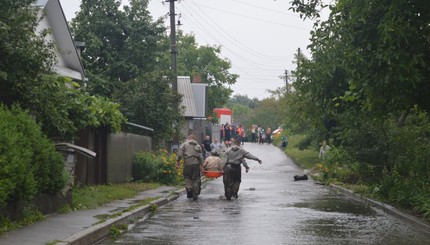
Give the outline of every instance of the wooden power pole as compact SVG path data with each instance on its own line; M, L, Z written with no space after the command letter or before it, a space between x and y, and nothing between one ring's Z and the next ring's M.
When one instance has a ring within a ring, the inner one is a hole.
M171 46L171 60L172 80L172 88L174 92L174 93L178 93L177 71L177 50L176 29L176 25L175 2L176 0L167 0L165 1L170 3L170 9L169 13L170 17L170 26L171 34L170 32ZM172 145L172 151L174 151L179 148L179 135L175 135L173 136ZM180 105L176 104L176 109L178 109Z
M172 87L175 92L178 92L177 83L177 50L176 29L176 23L175 16L176 18L175 9L175 1L178 1L176 0L167 0L165 1L170 3L170 26L171 34L170 32L171 46L171 68L173 75Z

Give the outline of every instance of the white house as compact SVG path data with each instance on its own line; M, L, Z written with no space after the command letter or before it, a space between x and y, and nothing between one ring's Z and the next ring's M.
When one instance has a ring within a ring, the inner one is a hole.
M36 6L40 8L39 15L43 17L37 29L39 32L45 29L49 29L50 31L46 38L47 41L55 43L57 48L57 61L53 67L54 71L60 75L69 77L75 80L84 81L85 77L84 68L74 42L72 38L71 33L59 0L37 0Z

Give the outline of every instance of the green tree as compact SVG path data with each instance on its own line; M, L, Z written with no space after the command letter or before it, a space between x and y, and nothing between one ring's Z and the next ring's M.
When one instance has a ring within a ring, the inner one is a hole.
M428 25L430 18L429 12L430 6L421 0L411 1L354 1L344 0L331 7L332 12L328 20L321 22L316 30L312 32L312 42L310 46L313 56L313 61L324 68L323 72L332 78L340 80L344 84L341 88L345 94L339 98L346 102L355 101L368 112L379 116L389 112L401 114L417 105L428 111L429 107L428 97L430 91L428 81L430 72L428 65L430 55L427 51L430 45L429 37L430 29ZM301 77L310 80L309 71ZM322 72L313 72L320 75ZM314 74L311 79L317 78Z
M251 108L255 108L259 101L258 98L255 98L251 99L246 95L234 95L233 97L229 99L227 106L231 105L232 104L238 104Z
M0 53L1 57L0 62L0 102L9 107L18 102L22 108L28 109L37 121L41 124L43 132L52 138L70 139L74 137L77 131L87 126L111 126L115 129L119 129L124 119L118 110L118 106L107 100L91 96L82 89L78 89L79 85L66 78L55 75L51 69L56 57L54 55L54 43L45 42L45 35L51 30L43 30L39 35L36 30L40 20L37 16L38 9L30 5L33 1L24 1L6 1L0 10ZM68 87L75 85L72 89Z
M182 32L178 32L178 54L177 58L178 68L178 74L189 76L192 78L196 75L200 76L203 83L207 83L209 87L209 109L210 111L215 108L221 107L225 105L232 92L232 90L227 86L235 83L238 76L237 74L232 74L228 71L231 67L231 62L228 60L220 57L221 47L215 46L201 46L196 43L195 37L191 34L185 34Z
M258 98L251 99L246 95L234 95L233 97L229 99L228 103L225 105L233 111L234 122L240 124L242 124L247 132L247 134L250 134L250 129L252 124L256 124L252 120L254 119L252 115L254 114L254 109L259 102Z
M16 1L3 1L0 10L0 101L9 106L16 102L19 102L28 107L33 97L32 91L39 86L47 82L42 77L51 67L54 56L51 50L52 45L45 43L44 38L46 31L39 34L35 31L38 24L37 9L29 5L34 1L28 0L20 0Z
M122 105L125 116L132 122L139 122L140 124L154 129L154 133L153 135L156 140L165 139L171 139L178 129L173 126L173 122L179 122L181 115L181 111L172 106L179 103L181 98L178 94L173 92L168 82L163 79L161 74L154 72L124 83L123 91L124 95L130 91L135 91L127 96L121 97L119 101ZM165 81L161 83L158 81Z
M315 29L311 34L311 60L302 62L296 73L298 79L294 86L297 94L296 99L300 104L303 114L315 119L309 121L311 126L322 133L329 132L339 148L349 156L347 165L357 171L365 181L378 186L379 194L390 201L405 205L421 205L419 209L429 212L428 205L429 192L428 181L430 173L426 159L428 154L422 147L428 147L429 138L427 133L430 123L429 116L430 68L430 5L422 0L405 1L371 0L362 1L342 0L330 7L331 13L328 19L324 21L318 19L315 6L320 6L321 0L311 0L306 2L293 1L293 9L302 13L304 17L316 18ZM325 124L327 119L335 124ZM319 124L317 118L321 118Z
M89 85L91 93L109 97L121 103L121 110L131 122L156 129L154 135L156 139L167 139L172 137L173 133L178 130L175 125L179 125L180 115L176 108L180 98L169 90L170 81L162 78L171 74L169 70L169 40L165 33L166 29L161 19L154 22L148 10L148 0L133 0L121 10L121 2L113 0L84 0L81 5L81 9L72 23L75 39L86 41L86 47L82 56L89 75Z
M281 113L282 109L280 106L279 99L272 97L261 100L257 107L253 110L253 114L251 120L253 124L261 125L266 130L269 126L272 130L272 131L282 125L282 115Z
M88 85L90 90L93 94L97 94L112 98L116 96L123 96L115 94L117 90L123 91L124 84L128 81L136 78L147 72L151 72L155 70L168 69L168 39L165 33L165 28L162 23L162 19L154 22L148 10L148 0L131 0L128 5L121 9L121 1L111 0L83 0L80 6L80 10L72 21L72 31L76 40L85 40L86 46L82 54L83 61L88 73L89 81Z

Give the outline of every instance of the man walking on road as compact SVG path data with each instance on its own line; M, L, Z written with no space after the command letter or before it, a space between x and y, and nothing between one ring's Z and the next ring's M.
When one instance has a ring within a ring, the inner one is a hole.
M180 162L183 158L184 162L183 169L183 176L185 180L185 187L187 191L187 198L193 198L195 201L200 193L201 183L201 171L200 167L203 162L202 155L202 148L198 143L194 134L190 134L187 139L189 139L181 145L177 154L177 162L176 167L179 168L180 166Z
M225 152L225 162L223 180L225 192L225 196L228 201L231 197L238 198L238 191L240 186L241 180L241 163L245 166L246 170L246 174L249 170L249 167L244 159L246 158L258 161L261 165L263 163L259 158L253 155L244 149L240 148L241 143L240 140L233 140L233 146Z

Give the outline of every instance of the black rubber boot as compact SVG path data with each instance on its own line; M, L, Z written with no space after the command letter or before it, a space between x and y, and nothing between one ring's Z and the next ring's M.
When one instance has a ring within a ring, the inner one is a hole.
M225 196L227 200L231 200L232 195L230 191L228 190L225 191Z
M193 198L193 195L191 190L187 190L187 198Z

